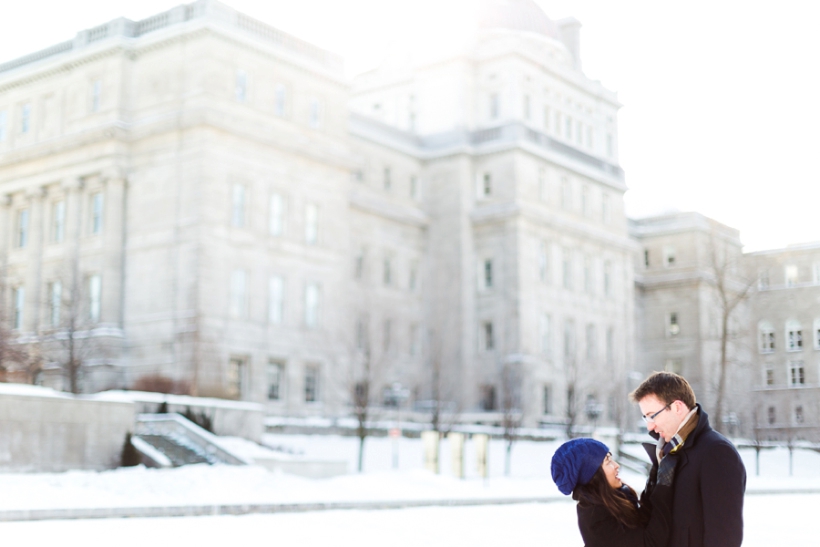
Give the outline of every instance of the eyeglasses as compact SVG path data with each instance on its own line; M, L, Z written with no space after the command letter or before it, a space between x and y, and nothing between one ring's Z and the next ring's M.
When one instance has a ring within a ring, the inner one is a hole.
M670 408L672 403L670 403L658 411L652 414L642 416L643 420L647 423L653 423L658 415L662 413L664 411Z

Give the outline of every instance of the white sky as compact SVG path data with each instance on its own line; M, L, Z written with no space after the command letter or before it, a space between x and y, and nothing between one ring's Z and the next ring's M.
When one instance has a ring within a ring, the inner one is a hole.
M820 61L820 32L816 31L820 1L782 0L776 3L753 0L664 2L653 0L535 0L554 19L572 15L582 22L582 58L586 74L618 92L624 106L620 115L620 158L628 179L627 212L634 217L676 210L696 210L740 230L747 251L820 240L820 190L815 155L820 148ZM387 52L412 43L434 44L451 28L458 28L464 0L224 0L228 5L343 56L350 75L375 66ZM0 22L0 63L73 37L76 32L121 16L137 20L183 3L179 0L28 0L3 6Z

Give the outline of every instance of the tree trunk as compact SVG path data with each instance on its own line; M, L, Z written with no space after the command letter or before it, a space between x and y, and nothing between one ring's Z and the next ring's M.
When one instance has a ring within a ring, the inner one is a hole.
M724 432L725 429L723 421L723 410L726 386L727 366L728 325L728 317L729 313L724 304L724 309L722 319L722 325L719 372L719 377L714 421L713 426L720 432Z
M508 439L507 442L505 458L505 476L509 477L511 470L511 451L513 442L512 439Z

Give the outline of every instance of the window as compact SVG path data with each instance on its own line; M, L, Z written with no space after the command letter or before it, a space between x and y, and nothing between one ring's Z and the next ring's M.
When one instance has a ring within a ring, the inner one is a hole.
M606 144L607 156L611 158L614 157L614 139L612 134L611 133L607 133L606 138Z
M775 407L771 406L767 408L767 414L768 424L771 425L775 424L776 420L776 412Z
M786 323L786 350L791 352L802 351L803 347L802 338L802 325L797 321L791 320Z
M564 359L567 365L574 362L575 350L575 342L574 321L571 319L567 319L564 324Z
M417 324L411 324L409 331L409 346L408 351L410 356L414 356L418 355L419 351L419 328Z
M495 386L491 385L480 385L481 399L481 409L484 411L493 411L497 409L496 394L496 390Z
M283 320L284 292L284 279L280 276L272 276L269 280L269 300L268 321L272 324L281 324Z
M774 369L771 365L767 364L764 370L764 381L766 386L773 386L775 383L774 373L775 375Z
M393 281L392 276L392 260L390 257L386 257L383 262L383 284L386 286L391 286Z
M796 286L798 279L798 267L795 265L786 265L785 268L785 283L787 287L792 287Z
M360 318L356 322L356 348L361 351L367 350L367 337L366 324L364 319Z
M0 111L0 142L6 141L7 129L7 111Z
M16 242L18 247L23 248L27 246L29 234L29 209L20 209L17 214L17 235Z
M648 249L644 249L644 264L645 268L649 268L650 264L650 253Z
M99 79L92 82L91 91L90 112L97 112L100 110L101 100L102 83Z
M24 134L29 133L31 126L31 105L28 103L21 105L21 119L20 132Z
M271 236L280 236L283 234L284 222L284 199L282 195L278 193L273 193L270 198L270 209L269 232Z
M799 425L804 423L804 416L803 407L801 406L796 406L794 409L794 423Z
M675 249L670 246L666 246L668 247L664 247L664 264L666 268L675 266L676 260Z
M56 243L59 243L63 241L65 236L65 201L61 200L53 203L51 210L51 240Z
M597 357L597 333L595 325L589 323L586 328L586 357L587 361L594 361Z
M758 289L763 290L767 289L770 283L769 280L769 275L768 270L760 270L758 273Z
M231 318L238 319L242 319L246 318L247 312L247 272L243 270L238 269L232 271L231 275L230 286L229 314Z
M561 182L561 205L563 209L568 210L572 209L572 195L571 190L572 190L570 182L566 177L562 177Z
M539 342L541 353L546 356L551 355L551 317L545 313L541 313L539 320Z
M485 172L482 177L480 194L484 197L488 197L492 195L492 178L491 173Z
M312 245L316 244L318 240L318 207L314 204L307 204L305 208L305 240L307 244Z
M93 323L100 322L101 304L101 276L97 274L90 276L88 279L88 291L89 299L88 306L89 314L89 320Z
M318 99L314 98L309 101L309 125L314 128L319 128L322 123L322 102Z
M390 351L392 340L392 319L385 319L383 323L382 334L383 350L384 354Z
M318 326L319 322L319 286L315 283L311 283L307 285L305 292L305 325L309 328L314 328Z
M390 191L392 183L391 176L391 167L385 167L383 173L383 186L386 191Z
M789 361L789 375L790 385L794 386L801 385L805 385L805 376L804 361Z
M769 323L764 321L758 324L758 331L759 353L773 353L775 349L775 332L773 326Z
M552 413L552 390L550 385L544 385L542 389L542 412L544 415L548 415Z
M483 327L484 349L489 351L494 349L494 337L493 326L492 322L484 322Z
M669 372L681 375L683 371L682 360L680 359L667 359L664 367L664 371Z
M491 259L486 259L483 263L483 288L488 289L492 288L493 284L493 263Z
M548 244L545 242L540 242L538 248L538 278L543 283L549 283L549 267Z
M608 297L612 297L612 264L610 260L605 260L603 267L603 283L604 295Z
M238 102L243 103L247 102L248 80L248 76L245 71L240 69L236 71L235 80L235 100Z
M244 387L243 383L244 370L246 366L246 358L232 357L229 361L227 373L227 381L226 385L227 391L228 398L241 399Z
M411 264L408 279L408 290L411 292L415 292L417 288L418 282L417 278L418 276L418 266L415 264Z
M23 328L24 311L25 301L25 289L22 287L16 287L13 291L13 306L14 308L12 320L12 329L18 330Z
M360 249L358 253L354 259L354 278L358 280L364 279L363 278L364 269L365 253L364 249Z
M60 281L55 281L49 284L48 289L49 306L48 311L49 317L49 325L54 328L60 326L62 301L62 289Z
M563 287L568 290L572 290L572 270L571 251L568 249L564 249L562 255L562 267Z
M677 312L670 312L667 317L667 332L669 336L677 336L680 332L680 328L678 320L678 316Z
M103 195L100 191L92 194L91 199L91 223L90 230L91 234L100 234L102 230L103 220Z
M584 268L583 273L584 291L587 293L593 293L593 285L592 262L589 256L584 256L584 262L583 266Z
M231 226L244 229L246 221L245 215L247 194L245 186L241 184L234 184L232 188L232 203Z
M284 363L272 360L268 362L267 369L267 399L270 401L279 401L283 399Z
M531 116L531 99L529 95L524 95L523 100L523 118L526 120L530 120Z
M489 113L490 119L498 119L500 112L500 99L498 93L492 93L489 98Z
M286 112L286 87L282 84L277 84L274 91L274 112L276 116L284 117Z
M311 403L319 401L319 366L310 364L305 366L304 386L305 402Z

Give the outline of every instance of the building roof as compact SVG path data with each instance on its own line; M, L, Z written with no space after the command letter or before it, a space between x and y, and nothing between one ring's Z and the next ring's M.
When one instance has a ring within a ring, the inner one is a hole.
M483 30L504 29L533 32L560 40L560 33L558 27L533 0L480 0L477 12L477 18L478 28Z

